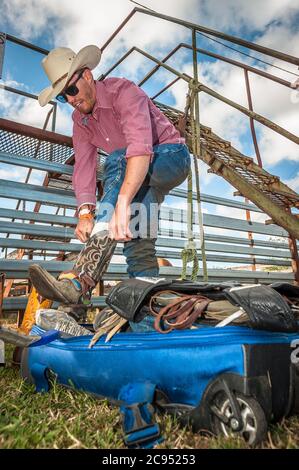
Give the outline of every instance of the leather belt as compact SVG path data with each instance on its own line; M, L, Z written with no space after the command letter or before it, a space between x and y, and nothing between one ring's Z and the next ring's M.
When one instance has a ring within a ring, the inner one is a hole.
M164 334L176 329L180 330L183 329L190 328L198 317L202 316L204 311L211 300L201 295L179 295L176 291L166 290L164 291L160 291L151 297L149 305L150 313L155 317L154 326L156 331ZM156 298L166 294L174 294L179 297L175 299L170 303L163 307L158 312L156 309L158 304L154 305Z

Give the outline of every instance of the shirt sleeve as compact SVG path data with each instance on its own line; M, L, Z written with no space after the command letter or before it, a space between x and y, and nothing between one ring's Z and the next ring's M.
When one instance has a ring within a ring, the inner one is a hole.
M88 141L78 124L74 123L73 132L73 144L75 155L75 159L74 170L72 180L73 188L75 192L78 208L84 204L91 204L96 205L96 178L97 156L97 148Z
M153 145L152 130L149 106L149 99L145 92L132 82L123 78L115 96L113 106L120 119L120 125L126 141L127 145L126 157L148 155L153 156Z

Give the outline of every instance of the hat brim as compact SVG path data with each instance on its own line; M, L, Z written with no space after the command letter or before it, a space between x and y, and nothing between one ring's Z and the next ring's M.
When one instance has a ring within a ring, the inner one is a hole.
M98 65L101 59L101 50L96 46L92 45L88 45L81 49L78 53L75 58L72 62L70 69L66 77L53 87L53 86L48 87L41 91L38 97L38 101L41 107L46 105L62 91L67 83L76 71L82 69L86 67L92 70Z

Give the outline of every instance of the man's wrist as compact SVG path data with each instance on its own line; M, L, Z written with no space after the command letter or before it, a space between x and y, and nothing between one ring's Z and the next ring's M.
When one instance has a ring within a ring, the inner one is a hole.
M131 203L133 198L126 194L120 192L118 196L117 203L118 206L125 207L129 206Z
M95 207L93 204L92 204L87 203L80 205L77 210L78 210L78 212L82 210L83 209L88 209L92 211L96 208Z
M85 204L81 206L80 207L78 210L78 215L79 219L86 218L93 218L94 216L95 211L95 207L87 204Z
M94 220L94 215L90 212L88 213L85 214L85 213L81 215L79 215L79 220L85 220L83 219L87 220L85 219L90 220Z

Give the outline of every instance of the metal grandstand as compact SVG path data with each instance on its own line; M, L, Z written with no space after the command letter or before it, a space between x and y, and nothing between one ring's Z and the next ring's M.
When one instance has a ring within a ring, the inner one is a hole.
M197 47L197 35L201 34L220 39L262 54L267 60L278 59L292 65L299 66L298 58L199 25L161 14L136 6L101 48L103 53L134 15L147 15L188 28L191 32L191 44L180 44L161 60L136 47L129 50L98 79L104 79L133 52L141 54L151 60L154 66L140 82L140 87L162 68L172 73L175 78L165 87L153 96L154 102L176 126L185 114L187 119L185 131L188 145L196 161L201 160L209 166L209 171L222 177L236 189L235 195L245 197L245 202L239 198L233 200L200 193L199 186L191 193L194 203L198 202L193 214L193 237L200 240L197 255L202 265L197 276L199 280L219 281L235 279L247 282L259 282L270 283L276 280L299 282L299 264L296 240L299 236L299 195L291 189L277 177L264 170L254 123L258 122L295 143L299 144L299 137L268 119L254 112L251 97L249 72L260 75L266 80L274 81L282 87L292 88L292 83L251 65ZM25 309L26 295L20 297L12 294L14 283L28 279L28 267L35 258L51 272L55 274L72 266L72 256L80 251L82 245L74 241L74 228L76 224L74 213L76 206L75 199L71 186L74 158L71 138L55 132L57 102L51 102L52 107L45 121L44 130L7 120L4 115L0 120L0 163L23 167L28 170L25 182L0 180L0 199L17 201L15 209L10 209L3 206L0 210L0 242L3 256L0 260L0 272L4 273L6 282L2 290L4 310L12 311ZM254 159L244 155L202 123L199 118L200 103L199 98L200 93L206 93L247 116L256 154ZM205 55L243 69L248 101L248 108L232 101L201 83L198 77L198 59L199 55ZM171 260L179 260L188 235L188 214L186 210L162 205L160 219L165 222L174 221L181 225L180 229L167 230L161 223L157 245L157 256ZM178 110L156 99L179 80L185 81L189 98L193 98L193 107ZM193 77L185 74L168 65L168 61L181 47L191 51L193 60ZM221 205L244 210L244 220L202 213L201 203ZM124 263L111 263L104 280L119 280L127 275ZM2 45L9 41L33 50L42 55L49 52L7 34L1 33ZM181 266L161 267L161 276L176 278L181 275ZM207 267L207 263L225 263L229 266L238 264L251 266L251 270L242 270ZM30 184L30 176L33 170L45 171L44 185ZM98 149L98 193L101 194L101 168L107 154ZM257 270L257 265L272 266L290 266L289 272L281 272ZM17 93L32 99L38 97L0 83L1 88L7 93ZM251 221L251 212L266 213L270 219L264 223ZM95 292L94 305L103 306L105 301L103 286ZM171 192L172 196L187 200L188 191L178 188ZM25 200L35 203L34 210L26 210ZM233 231L245 232L247 237L234 236ZM208 227L219 228L219 233L208 233ZM232 231L232 236L222 235L221 229ZM51 206L56 208L56 213L51 213L46 209ZM120 243L115 254L122 254L122 248ZM52 118L52 131L46 130ZM263 239L257 234L268 235L268 240Z

